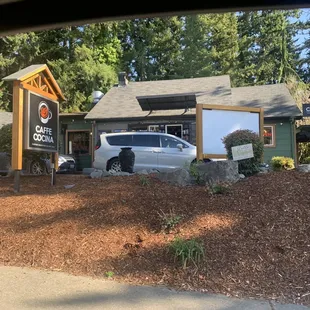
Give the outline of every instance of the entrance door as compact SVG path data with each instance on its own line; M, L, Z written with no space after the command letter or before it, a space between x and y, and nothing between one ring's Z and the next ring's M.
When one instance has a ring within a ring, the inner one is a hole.
M67 154L70 154L74 156L76 160L77 170L81 171L83 168L87 168L91 167L91 145L90 132L89 130L85 131L80 131L76 130L76 131L71 130L73 131L68 130L67 133Z
M170 125L166 125L166 133L169 134L176 136L180 138L184 137L183 136L183 126L182 124L178 124L174 125L175 124L171 125L173 124Z

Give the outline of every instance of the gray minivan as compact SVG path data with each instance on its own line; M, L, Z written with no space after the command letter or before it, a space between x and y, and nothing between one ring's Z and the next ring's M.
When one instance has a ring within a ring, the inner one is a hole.
M180 138L169 134L154 132L124 132L118 133L101 134L99 139L95 147L95 153L93 167L96 169L117 171L121 171L118 155L122 147L132 147L132 150L135 154L135 160L134 171L155 169L161 171L165 171L182 167L193 162L196 158L196 148L195 146Z

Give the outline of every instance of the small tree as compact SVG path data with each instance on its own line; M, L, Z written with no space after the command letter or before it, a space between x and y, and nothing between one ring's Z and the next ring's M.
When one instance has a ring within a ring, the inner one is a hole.
M239 160L238 163L239 172L246 176L250 176L255 174L259 172L259 167L263 153L264 147L263 143L260 138L257 134L250 130L237 130L225 136L222 140L225 146L227 153L228 159L232 159L232 147L251 143L253 146L253 151L254 157L249 159Z

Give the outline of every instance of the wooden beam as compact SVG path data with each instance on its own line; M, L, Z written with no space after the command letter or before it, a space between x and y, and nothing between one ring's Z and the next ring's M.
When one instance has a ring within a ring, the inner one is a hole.
M12 138L12 170L22 170L22 163L23 141L23 90L20 86L20 81L14 81L13 86L13 115Z
M35 79L35 77L32 81L34 87L40 88L39 87Z
M236 106L226 105L228 106L220 105L202 104L203 108L203 109L216 110L221 110L238 111L245 111L250 112L259 113L261 112L261 108L242 107Z
M39 74L38 79L38 87L41 88L42 84L42 78L41 74Z
M260 127L260 132L259 134L262 142L264 142L264 110L262 107L260 110L260 121L259 119L260 125L259 123Z
M217 154L203 154L203 158L206 159L214 158L215 159L227 159L227 155Z
M32 81L39 76L39 74L35 74L35 75L29 77L25 80L21 81L24 83L31 83L31 81Z
M54 90L53 88L45 76L44 75L43 80L44 82L47 86L50 91L53 95L57 96L57 95Z
M203 105L201 104L197 104L196 107L196 156L197 160L202 160L203 158L203 147L202 142L203 144L203 139L202 134L203 136L202 123L202 115Z
M57 95L60 99L65 100L65 98L58 84L54 78L51 72L47 66L46 65L46 69L45 71L47 74L50 80L53 85L53 87L55 91L56 94L57 92Z
M28 84L23 84L22 82L22 87L25 89L29 90L40 95L47 97L49 99L53 100L58 101L58 97L57 96L44 91L41 89L35 87Z

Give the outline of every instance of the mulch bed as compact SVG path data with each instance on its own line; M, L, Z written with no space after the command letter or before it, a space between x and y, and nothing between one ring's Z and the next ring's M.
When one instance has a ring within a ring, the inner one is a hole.
M274 299L278 301L310 305L310 175L293 171L254 176L232 185L230 191L223 195L212 195L204 186L180 187L164 184L151 177L147 186L138 176L91 179L81 175L57 175L57 186L50 187L50 177L22 177L21 193L13 194L13 178L0 178L0 263L7 265L24 266L66 271L71 273L105 277L106 272L114 271L114 280L139 284L163 285L179 289L221 293L232 296ZM169 245L176 235L185 238L200 238L205 246L206 258L198 267L192 265L184 270L169 251ZM169 234L162 232L159 211L168 213L172 210L183 218L175 231ZM76 184L72 189L65 189L63 185Z

